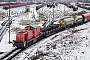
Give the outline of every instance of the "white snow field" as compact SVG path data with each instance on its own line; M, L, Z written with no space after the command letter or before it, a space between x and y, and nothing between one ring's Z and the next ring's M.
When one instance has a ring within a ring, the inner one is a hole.
M70 28L66 30L53 35L45 39L44 39L37 43L31 46L27 49L19 54L13 59L11 60L90 60L90 51L89 53L90 49L90 22L86 23L80 26L74 28ZM35 22L35 19L36 18L38 17L38 14L36 10L35 11L35 6L37 5L33 4L35 5L30 5L30 12L26 14L21 14L20 16L16 17L14 17L12 18L13 22L10 27L11 27L11 29L16 27L21 29L25 29L23 28L27 25L22 25L18 24L21 22L19 21L23 19L26 20L30 20L30 25L35 27L42 24L43 22L44 21L37 22L39 23ZM2 54L0 54L0 57L3 57L1 56L7 53L16 47L13 47L12 43L9 44L8 41L9 41L9 31L7 31L3 37L2 41L0 43L0 52L5 52ZM54 10L56 11L54 13L60 15L60 17L56 18L58 17L54 18L57 19L63 17L64 14L62 13L66 11L68 11L68 13L72 13L73 12L72 9L69 8L61 4L60 3L57 7L56 6ZM39 12L45 14L46 17L47 15L49 19L49 15L53 13L52 9L51 7L51 9L46 7L45 5L44 7L39 10ZM16 8L10 9L11 11L12 13L12 11L15 12L25 11L25 7L19 7L21 8ZM12 41L16 39L16 32L12 30L10 32L11 32L10 35L11 36L10 39ZM0 11L8 12L8 10L6 10L0 9ZM3 21L0 21L0 24L5 20L9 18L5 17ZM81 10L81 11L84 9L79 8L78 12L79 11ZM34 19L33 17L34 14L35 16L35 17ZM65 11L64 10L65 7ZM61 15L60 13L61 11ZM11 16L13 16L12 14Z

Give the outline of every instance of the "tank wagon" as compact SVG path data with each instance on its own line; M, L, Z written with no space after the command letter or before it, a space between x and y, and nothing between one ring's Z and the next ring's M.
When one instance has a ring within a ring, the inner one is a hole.
M59 20L59 24L63 27L71 26L76 24L83 23L90 21L90 13L84 13L86 14L79 15L75 17L69 16L71 17L64 18Z

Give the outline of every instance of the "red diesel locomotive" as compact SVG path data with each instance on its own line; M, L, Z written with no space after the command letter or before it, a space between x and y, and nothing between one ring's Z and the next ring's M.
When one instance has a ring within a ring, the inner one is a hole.
M42 33L40 33L40 27L36 27L36 28L29 26L25 27L25 29L21 31L16 33L16 41L15 41L15 44L17 47L26 47L29 44L30 45L30 41L31 43L35 43L35 40L33 38L35 38L37 37ZM34 41L33 41L34 40ZM32 41L32 42L31 41Z

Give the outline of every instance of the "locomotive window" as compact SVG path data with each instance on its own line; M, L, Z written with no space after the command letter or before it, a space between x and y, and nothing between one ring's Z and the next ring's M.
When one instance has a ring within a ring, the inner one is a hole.
M31 26L31 30L34 30L35 28Z

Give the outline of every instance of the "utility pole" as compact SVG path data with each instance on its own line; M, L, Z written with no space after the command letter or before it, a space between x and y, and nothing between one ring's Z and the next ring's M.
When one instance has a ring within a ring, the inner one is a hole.
M54 20L54 0L53 1L53 22Z
M9 1L9 18L8 16L9 24L9 45L10 43L10 0Z

